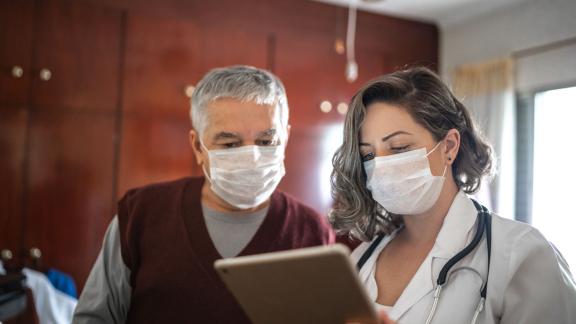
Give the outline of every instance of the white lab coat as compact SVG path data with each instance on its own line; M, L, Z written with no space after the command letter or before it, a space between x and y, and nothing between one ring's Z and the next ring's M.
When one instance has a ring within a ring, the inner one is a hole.
M576 285L565 261L558 251L545 239L539 231L529 225L492 215L492 251L486 304L478 319L478 323L494 323L509 324L576 323ZM434 289L439 272L448 260L461 250L470 242L476 231L477 210L465 193L459 191L446 217L432 249L395 304L387 309L391 318L403 324L424 323L432 305ZM486 238L485 235L477 248L452 268L451 272L460 267L473 267L482 277L469 270L456 271L449 278L442 292L435 316L432 323L455 324L470 323L480 298L480 291L487 274L487 255ZM376 262L381 251L395 236L385 237L358 274L365 284L369 295L375 302L378 291L374 275ZM371 243L360 244L352 253L353 260L357 261ZM377 308L386 309L377 303Z

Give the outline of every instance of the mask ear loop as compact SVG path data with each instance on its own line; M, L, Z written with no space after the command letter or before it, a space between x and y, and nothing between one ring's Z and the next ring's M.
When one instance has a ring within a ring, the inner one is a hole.
M442 142L444 142L444 140L440 141L435 145L433 149L428 152L425 156L426 157L427 157L437 149ZM442 176L443 177L445 177L446 172L447 168L448 165L446 163L445 166ZM451 160L450 156L448 159Z
M204 175L207 180L212 184L212 180L208 174L205 168L205 164L203 162L201 166ZM207 147L204 144L202 140L199 140L201 146L203 150L205 150L208 154L209 152L209 151Z

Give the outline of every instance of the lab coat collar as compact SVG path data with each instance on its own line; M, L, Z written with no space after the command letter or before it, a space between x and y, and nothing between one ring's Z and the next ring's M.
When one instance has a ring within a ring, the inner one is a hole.
M464 192L459 191L455 197L453 202L445 218L440 231L437 236L435 244L431 252L433 257L449 259L463 249L469 239L471 231L474 232L474 225L477 219L477 211L471 199L464 193Z
M440 270L442 264L461 250L465 246L476 219L476 210L472 202L463 191L459 191L456 196L445 218L442 226L432 250L423 262L410 282L394 306L390 314L391 318L398 319L415 304L421 299L433 290L436 284L436 277Z

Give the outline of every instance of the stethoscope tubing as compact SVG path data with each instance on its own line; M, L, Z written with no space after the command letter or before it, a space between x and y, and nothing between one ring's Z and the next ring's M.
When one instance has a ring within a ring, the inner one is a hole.
M477 217L477 228L473 239L469 244L450 259L443 267L438 275L436 287L434 291L433 302L425 323L430 324L435 314L438 302L443 288L451 274L461 269L460 268L450 272L451 269L460 261L472 252L477 247L486 232L486 240L488 257L487 274L480 293L480 300L477 306L471 323L476 323L479 315L483 310L487 294L488 276L490 271L491 249L491 215L488 209L473 199L471 199L475 206L478 212ZM366 251L362 255L357 263L357 269L360 270L372 255L385 236L384 234L380 234L370 245ZM469 267L463 267L462 270L470 269ZM472 269L475 273L480 274L474 269Z

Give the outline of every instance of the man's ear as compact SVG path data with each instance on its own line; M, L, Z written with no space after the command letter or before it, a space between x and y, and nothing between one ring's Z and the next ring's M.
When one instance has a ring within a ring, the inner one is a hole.
M445 137L446 149L445 153L447 161L449 165L452 165L458 154L460 143L460 138L461 140L460 134L457 129L453 129L449 130Z
M286 127L286 137L284 141L284 146L286 147L288 143L289 137L290 137L291 125L288 124Z
M193 129L191 129L189 133L189 142L194 154L196 161L198 165L201 165L203 161L202 157L203 153L203 149L200 143L200 137L197 131Z

